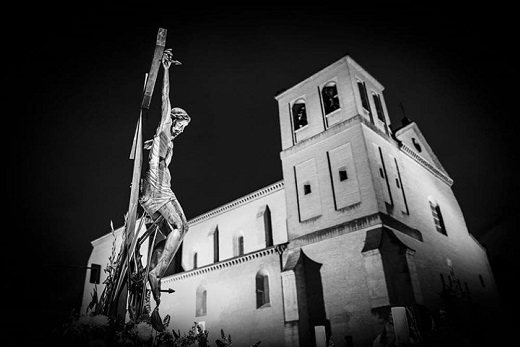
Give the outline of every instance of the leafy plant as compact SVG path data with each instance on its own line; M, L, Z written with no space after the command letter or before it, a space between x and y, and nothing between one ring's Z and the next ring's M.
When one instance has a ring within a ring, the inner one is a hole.
M227 335L229 336L227 338L222 328L221 330L221 340L218 339L215 341L218 347L222 347L225 346L231 347L232 346L231 335Z

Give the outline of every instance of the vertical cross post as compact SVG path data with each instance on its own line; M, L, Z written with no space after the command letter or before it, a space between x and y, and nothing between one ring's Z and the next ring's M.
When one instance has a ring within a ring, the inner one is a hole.
M142 116L143 110L149 109L153 92L165 46L167 30L159 27L154 54L149 72L146 79L140 113L133 144L130 158L134 160L134 164L128 213L126 223L126 244L130 246L135 236L135 225L138 203L139 188L141 175L142 163Z
M130 155L130 159L134 160L131 188L128 210L125 223L125 229L124 233L125 237L125 257L117 273L115 286L109 294L109 311L114 312L122 309L126 310L126 304L123 308L122 302L127 302L128 295L128 291L124 290L124 296L121 296L125 285L125 279L128 289L130 284L130 260L133 254L137 240L138 232L136 229L136 223L143 154L143 126L142 124L143 110L148 110L150 105L153 92L165 47L167 29L159 28L157 36L155 49L149 73L147 74L143 90L143 96L140 111Z

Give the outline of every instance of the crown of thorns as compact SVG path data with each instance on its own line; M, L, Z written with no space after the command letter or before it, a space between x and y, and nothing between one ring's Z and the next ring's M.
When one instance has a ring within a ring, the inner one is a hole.
M191 120L190 116L188 115L186 111L181 108L176 107L171 109L171 117L175 119L181 120L185 120L188 122L192 121Z

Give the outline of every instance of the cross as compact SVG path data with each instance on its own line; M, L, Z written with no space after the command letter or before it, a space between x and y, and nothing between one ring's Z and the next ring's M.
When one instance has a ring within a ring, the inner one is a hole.
M145 85L143 92L143 96L140 113L137 125L130 157L134 162L130 198L126 224L126 239L127 245L130 245L135 235L135 224L138 205L139 186L140 182L142 165L142 148L143 144L142 137L142 116L143 110L149 109L150 103L165 47L167 30L159 27L157 36L155 49L149 73L147 75Z

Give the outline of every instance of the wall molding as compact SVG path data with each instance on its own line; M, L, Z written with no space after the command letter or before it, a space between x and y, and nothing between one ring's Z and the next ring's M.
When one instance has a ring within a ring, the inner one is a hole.
M199 223L203 221L216 216L222 213L257 199L264 196L275 192L280 190L284 188L284 184L283 180L282 180L275 183L233 201L194 218L189 220L188 223L191 226Z
M352 232L374 227L385 226L391 227L392 229L417 240L418 241L423 242L422 234L419 230L412 228L392 217L386 214L379 212L346 222L340 224L335 226L323 229L301 236L289 241L288 248L290 249L302 247L306 245L311 244Z
M418 163L443 181L450 186L455 182L449 177L436 168L425 159L405 144L401 142L399 145L399 149L406 154L412 159Z
M281 254L285 251L287 247L286 243L273 246L243 255L225 260L188 271L177 274L172 275L161 279L161 283L164 284L169 282L173 282L200 275L230 267L247 262L255 259L260 258L277 253L277 254Z

